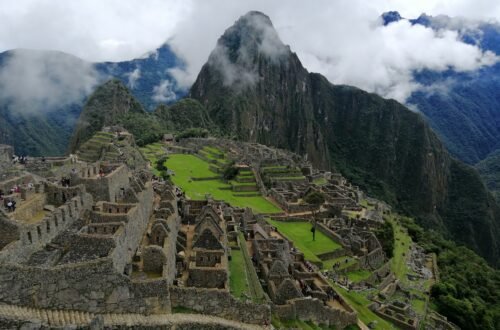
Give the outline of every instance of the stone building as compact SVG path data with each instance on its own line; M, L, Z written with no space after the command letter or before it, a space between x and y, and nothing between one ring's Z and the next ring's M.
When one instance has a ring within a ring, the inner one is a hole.
M188 268L189 275L187 284L190 286L212 288L223 288L227 287L228 273L227 246L227 241L225 229L225 222L221 216L217 214L213 206L207 205L202 210L196 220L194 231L193 243L191 247L191 253Z

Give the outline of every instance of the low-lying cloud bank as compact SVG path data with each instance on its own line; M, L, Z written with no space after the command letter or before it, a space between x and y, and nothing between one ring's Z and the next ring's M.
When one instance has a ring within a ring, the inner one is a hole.
M76 102L81 102L82 98L89 94L99 81L99 76L92 64L81 60L73 56L58 52L54 52L27 50L14 50L7 54L0 69L0 99L3 104L7 104L12 111L24 113L33 113L61 108Z

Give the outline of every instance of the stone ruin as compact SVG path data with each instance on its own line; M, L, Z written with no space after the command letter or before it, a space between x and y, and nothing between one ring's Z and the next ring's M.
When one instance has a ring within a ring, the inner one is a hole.
M356 322L357 316L353 309L339 296L322 275L314 266L304 259L304 256L293 247L293 243L281 236L262 220L254 223L248 235L252 242L253 259L260 278L267 293L273 303L273 311L280 317L284 319L294 319L309 320L321 324L332 325L341 328Z
M12 149L6 147L2 149L2 166L15 170L16 176L0 178L0 189L6 192L2 197L15 200L17 207L13 212L0 205L0 327L18 327L22 324L32 324L33 328L71 325L86 328L105 319L104 325L127 324L146 329L151 315L168 315L177 307L189 308L207 314L220 315L236 321L235 325L245 328L244 323L262 323L264 319L270 319L270 306L241 302L232 297L228 290L228 255L226 225L220 209L211 205L190 208L179 201L178 190L167 182L153 180L149 170L145 168L130 168L126 162L113 162L102 160L86 162L72 156L62 159L44 159L44 168L26 164L12 164ZM183 225L194 215L190 226L192 231L187 236ZM169 317L154 321L159 325L169 325ZM37 176L27 170L37 168ZM188 275L183 282L183 273Z

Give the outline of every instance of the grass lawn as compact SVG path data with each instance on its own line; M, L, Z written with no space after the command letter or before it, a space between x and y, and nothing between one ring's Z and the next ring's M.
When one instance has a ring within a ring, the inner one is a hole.
M243 293L247 296L250 297L245 264L242 252L241 250L232 249L231 252L231 261L229 261L230 277L230 288L232 295L238 298L241 298Z
M339 269L341 270L350 266L356 263L357 261L356 259L351 257L345 256L334 259L330 259L323 262L323 269L328 270L332 270L332 266L338 262L340 263L340 267ZM347 258L348 262L346 264L346 260Z
M209 164L193 155L179 154L170 155L166 163L167 168L174 171L175 174L171 176L171 180L185 192L188 197L194 200L204 200L207 194L211 194L214 199L219 200L223 200L233 206L240 207L251 207L255 212L262 213L278 213L283 211L280 208L261 196L255 196L249 197L237 196L230 190L231 186L218 179L208 180L200 180L198 181L192 180L192 177L213 177L217 175L209 169Z
M399 280L405 283L408 281L406 275L408 272L408 268L406 264L406 260L412 241L407 232L400 224L391 217L389 220L392 223L394 230L395 243L394 248L394 255L391 261L391 269Z
M268 219L269 222L278 229L278 231L292 241L297 248L304 254L305 258L311 261L319 262L320 260L317 255L335 250L341 248L339 244L329 238L318 230L316 230L315 241L312 240L312 234L310 230L312 225L307 222L281 222Z
M247 248L245 239L243 233L238 233L240 249L242 249L238 251L241 253L242 261L246 267L246 278L248 287L247 292L254 302L262 302L266 300L264 292L261 285L257 274L250 257Z
M199 178L208 177L213 177L218 175L209 169L209 163L206 162L195 156L187 154L175 154L168 157L166 164L167 167L175 172L175 176L180 180L188 182L193 177Z
M349 280L356 283L369 278L372 273L370 271L366 270L355 270L357 271L348 272L347 274L347 278L348 276Z
M314 179L313 182L315 184L320 185L324 185L328 183L328 182L325 178L321 177L321 178Z

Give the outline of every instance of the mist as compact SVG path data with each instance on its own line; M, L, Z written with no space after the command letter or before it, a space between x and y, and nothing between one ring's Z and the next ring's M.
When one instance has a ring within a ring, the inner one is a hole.
M4 60L0 68L0 99L9 105L9 108L15 112L28 113L33 113L61 108L80 101L92 91L99 81L99 76L92 64L67 54L51 51L15 50L4 56Z

